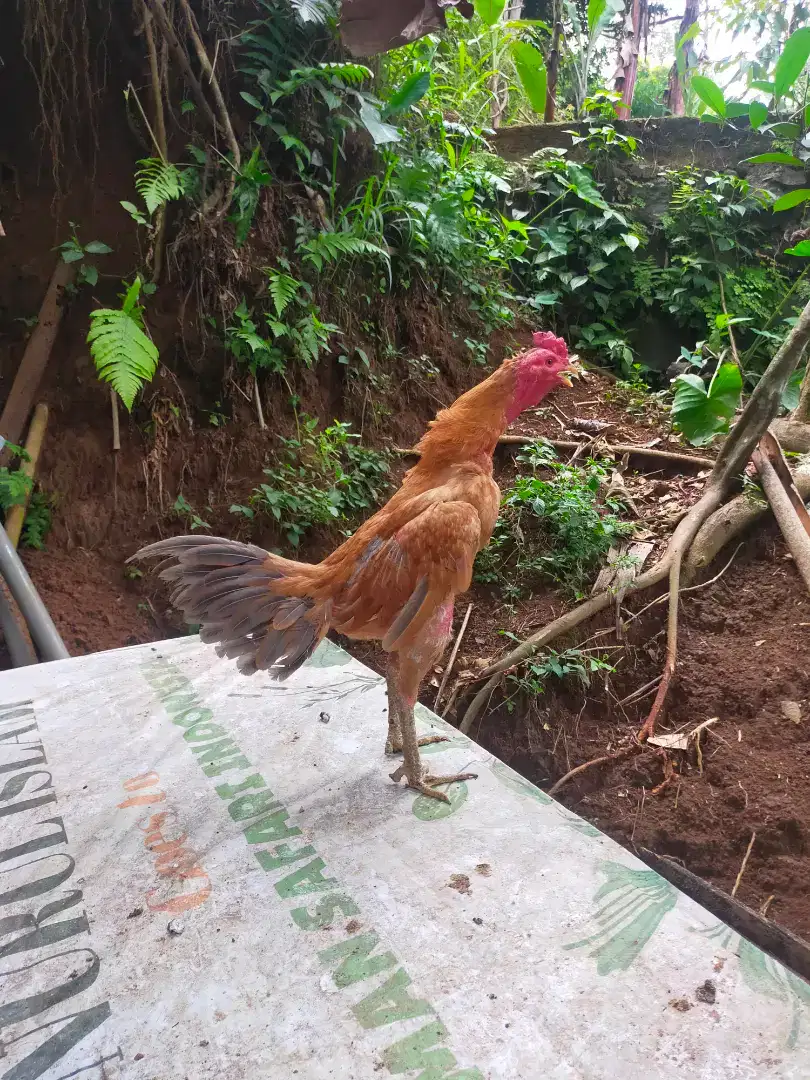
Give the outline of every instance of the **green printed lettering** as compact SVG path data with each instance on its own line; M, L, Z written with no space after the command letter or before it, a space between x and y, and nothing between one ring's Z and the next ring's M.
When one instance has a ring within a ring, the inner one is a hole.
M184 739L190 742L206 742L214 739L218 739L227 735L226 730L221 726L215 723L197 723L184 732Z
M379 936L374 931L357 935L318 953L319 959L326 964L338 960L342 961L333 975L333 980L338 987L345 987L379 973L395 965L397 960L393 953L387 952L375 957L368 956L379 943Z
M275 884L275 889L281 898L286 899L329 890L337 884L337 880L333 878L325 878L322 873L326 863L322 858L318 857L304 867L290 874Z
M172 717L172 722L177 725L182 727L189 728L199 723L210 721L213 716L211 709L196 706L182 711Z
M192 751L197 757L199 764L215 762L236 754L240 752L238 747L229 736L216 741L192 746ZM192 729L184 733L184 738L189 741L192 731L197 729Z
M397 1075L419 1069L421 1073L413 1080L485 1080L478 1068L466 1069L448 1075L448 1071L458 1063L449 1049L442 1047L432 1050L428 1049L448 1036L447 1029L437 1020L394 1044L383 1052L383 1063L393 1075Z
M243 769L250 768L252 765L248 758L241 754L221 762L212 763L204 766L203 770L206 776L211 777L218 776L232 769Z
M352 1010L362 1028L370 1029L400 1021L430 1014L435 1012L427 1000L412 997L407 990L412 980L402 967L380 987L357 1003Z
M286 821L289 816L289 812L283 808L263 818L245 829L245 836L248 844L261 844L276 840L282 840L294 836L301 835L300 827L286 825Z
M281 805L279 801L269 787L257 793L240 796L229 804L228 811L234 821L243 821L253 817L257 817Z
M218 785L215 790L220 799L227 800L233 799L237 794L249 789L263 788L267 786L265 781L261 774L255 773L248 777L237 785L227 784Z
M183 692L172 693L166 696L161 695L161 700L167 712L172 713L183 711L199 704L197 697L193 692L184 688Z
M266 871L274 870L315 854L315 849L310 844L295 850L290 849L288 844L280 844L275 847L272 854L268 851L261 851L254 853L262 868Z
M297 926L302 930L311 931L330 927L339 913L345 916L354 916L360 914L360 909L350 897L341 893L332 893L320 899L311 914L305 907L293 909L290 913Z
M183 676L175 674L163 674L159 667L158 672L149 679L153 688L162 699L177 691L188 689L189 683Z

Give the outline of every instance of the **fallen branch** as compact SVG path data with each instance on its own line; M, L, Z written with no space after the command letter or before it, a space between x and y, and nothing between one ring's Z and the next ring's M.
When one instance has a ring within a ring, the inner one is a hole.
M810 301L752 393L739 420L723 443L702 496L689 510L677 526L666 550L656 566L638 577L627 589L628 594L650 588L669 576L669 604L667 658L664 674L649 717L639 736L646 737L662 709L677 660L677 618L681 563L704 522L721 507L733 482L743 471L750 457L780 407L782 395L792 373L802 357L810 340ZM501 673L527 660L545 645L607 608L613 598L612 591L605 591L579 605L533 635L495 664L489 666L480 676L489 679L470 704L461 722L460 730L467 734L485 704Z
M434 711L438 711L438 706L454 664L464 635L469 621L473 605L471 602L467 609L455 642L434 702Z
M632 457L642 457L684 465L697 469L712 469L715 463L713 459L695 455L662 450L631 444L606 444L602 445L605 453L621 456L628 454ZM531 446L541 439L557 450L576 451L588 444L573 441L552 439L541 436L503 435L498 440L498 445L511 446ZM418 456L414 449L395 448L395 452L404 456Z
M0 417L0 434L10 443L19 444L51 354L64 309L64 291L74 282L76 274L76 263L66 263L60 258L56 265L38 315L37 323L29 339ZM0 462L8 459L8 451L4 450L0 455Z
M750 839L739 871L734 885L731 892L731 896L734 897L738 890L751 853L751 851L757 835L756 831L753 831Z

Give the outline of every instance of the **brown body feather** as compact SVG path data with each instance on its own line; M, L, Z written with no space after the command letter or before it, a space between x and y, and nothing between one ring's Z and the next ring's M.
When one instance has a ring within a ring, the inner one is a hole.
M217 644L219 654L235 658L245 675L262 668L281 680L303 664L331 627L355 639L377 639L388 652L408 652L454 598L469 587L475 555L489 541L498 513L499 491L492 478L492 453L505 424L506 407L515 389L514 361L507 361L491 376L439 414L419 444L420 462L406 474L401 487L386 505L361 526L355 534L319 564L305 564L270 554L258 547L216 537L186 536L166 539L141 550L132 558L161 557L160 575L174 585L171 601L182 610L187 621L200 624L202 641Z

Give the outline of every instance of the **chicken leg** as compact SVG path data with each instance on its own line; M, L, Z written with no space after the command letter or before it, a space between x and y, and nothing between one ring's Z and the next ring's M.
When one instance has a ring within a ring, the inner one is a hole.
M396 783L405 777L409 786L422 794L446 802L450 802L445 794L436 790L436 786L477 778L477 774L463 773L440 776L434 776L425 771L419 752L419 746L448 741L447 736L435 735L417 738L414 711L418 689L424 674L422 667L412 656L398 656L394 653L390 660L387 680L389 709L388 734L385 750L387 754L403 752L404 761L390 776ZM435 652L431 650L430 661L423 666L426 671L435 657Z

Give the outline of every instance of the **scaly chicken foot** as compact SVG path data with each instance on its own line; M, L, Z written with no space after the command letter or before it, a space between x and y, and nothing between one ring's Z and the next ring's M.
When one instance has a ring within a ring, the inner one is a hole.
M404 749L401 727L400 714L401 706L396 693L389 688L388 698L389 702L389 711L388 730L385 748L386 755L402 753ZM424 746L449 741L448 736L430 735L417 738L417 746Z
M446 794L436 790L436 786L477 778L477 774L463 773L440 776L433 776L427 771L420 758L418 746L448 741L448 737L435 735L417 738L413 709L396 691L389 693L389 723L386 753L402 752L405 760L389 776L397 784L404 776L409 787L426 796L445 802L450 802Z
M447 803L450 801L446 794L435 789L439 785L444 785L471 779L476 779L478 774L470 773L461 773L442 776L433 776L428 773L422 774L420 779L412 778L408 774L407 766L403 763L389 776L393 781L398 782L405 776L407 782L407 786L425 795ZM419 774L423 767L420 762Z

